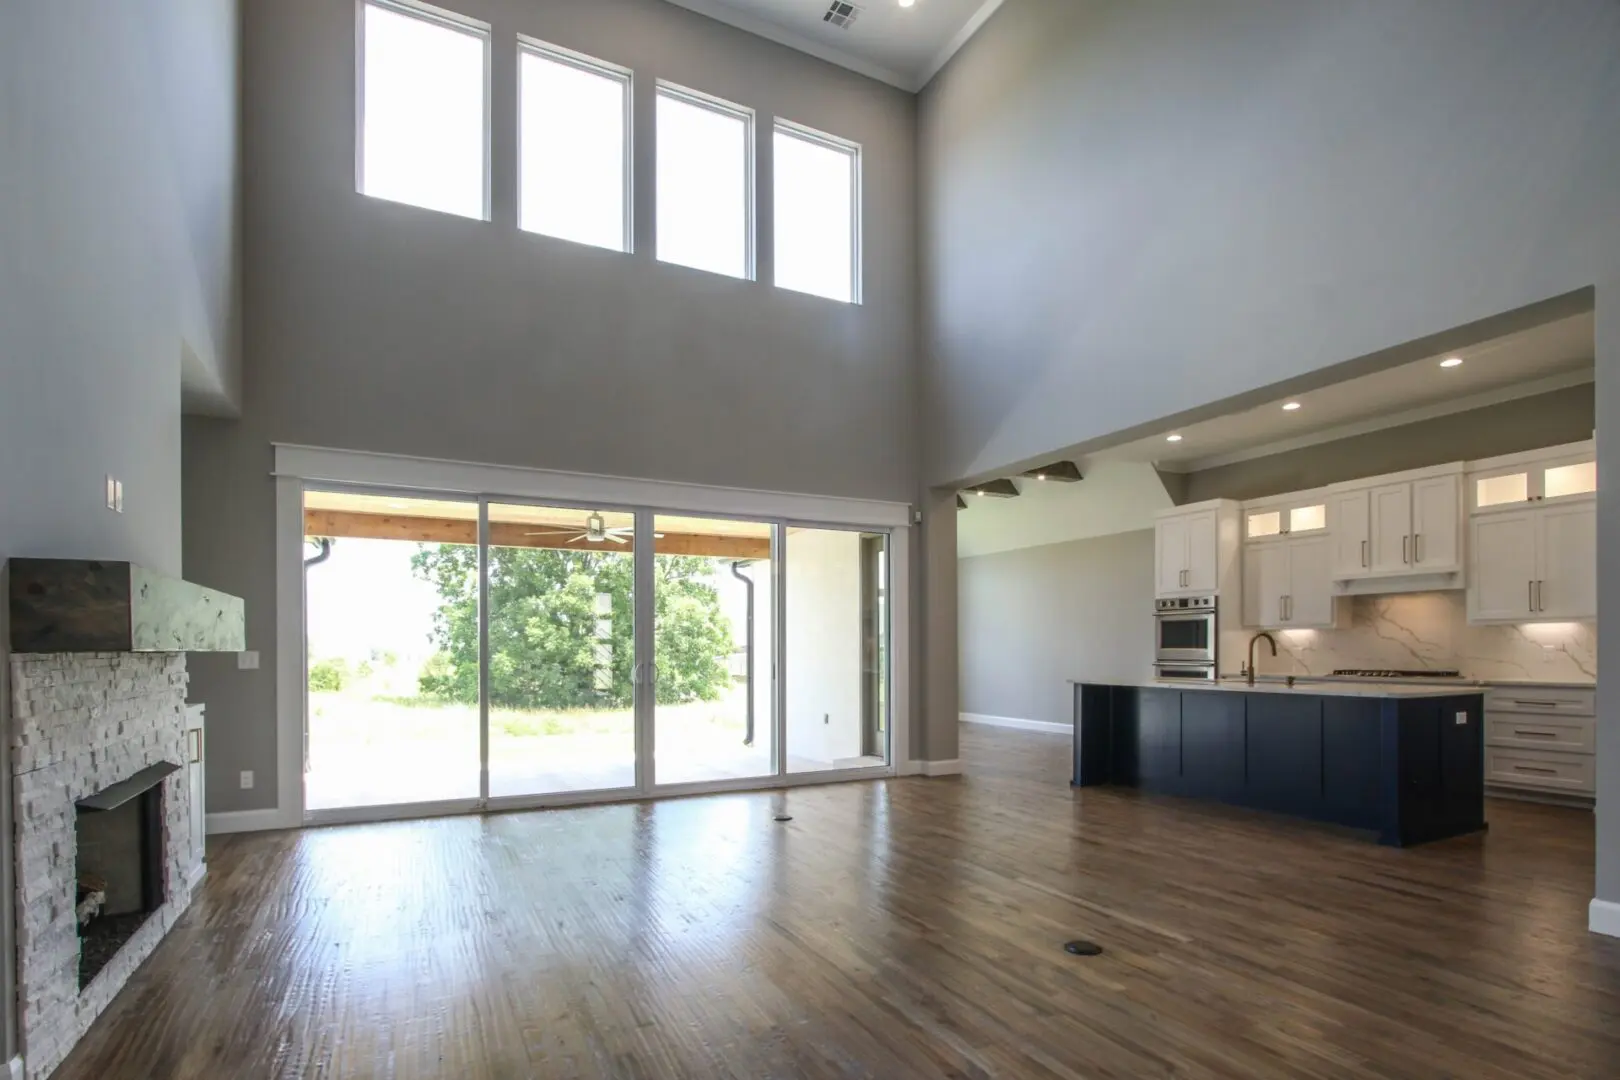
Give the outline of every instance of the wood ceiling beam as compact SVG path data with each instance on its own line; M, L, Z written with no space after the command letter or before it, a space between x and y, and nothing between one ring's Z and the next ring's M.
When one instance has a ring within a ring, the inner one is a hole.
M472 545L477 543L477 521L401 515L385 515L314 509L305 509L305 535L312 537L358 538ZM633 539L627 537L625 543L577 541L567 540L584 529L538 523L491 523L491 544L501 547L633 552ZM668 533L654 542L656 554L700 556L744 560L768 560L771 556L770 538L686 533ZM543 531L541 535L528 534Z

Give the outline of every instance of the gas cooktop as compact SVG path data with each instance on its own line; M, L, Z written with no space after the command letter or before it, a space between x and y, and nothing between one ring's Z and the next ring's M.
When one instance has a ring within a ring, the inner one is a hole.
M1425 678L1460 678L1460 672L1456 670L1409 670L1387 669L1337 669L1332 674L1337 677L1388 678L1408 679Z

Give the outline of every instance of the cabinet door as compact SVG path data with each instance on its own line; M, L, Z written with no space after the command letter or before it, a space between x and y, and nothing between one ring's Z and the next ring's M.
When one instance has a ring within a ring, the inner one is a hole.
M1182 693L1172 689L1142 689L1138 704L1136 764L1139 786L1146 790L1176 793L1180 787L1182 743Z
M1595 618L1597 614L1596 548L1597 532L1595 504L1559 505L1539 509L1539 569L1536 612L1538 616L1572 619Z
M1412 484L1400 483L1375 488L1370 491L1370 562L1372 571L1383 573L1397 573L1410 571L1411 500Z
M1275 628L1284 626L1283 613L1284 598L1289 585L1289 543L1264 543L1245 545L1243 572L1243 620L1246 627Z
M1458 569L1460 565L1461 477L1445 476L1415 482L1412 486L1412 541L1411 558L1414 566L1425 571L1440 572Z
M1330 627L1334 620L1334 600L1332 592L1332 543L1326 536L1289 541L1289 571L1285 605L1286 625L1292 627Z
M1170 518L1157 521L1156 530L1157 594L1162 595L1178 593L1188 588L1184 584L1184 572L1187 568L1189 531L1187 518Z
M1332 530L1333 555L1332 564L1333 576L1342 579L1357 577L1371 568L1370 539L1370 512L1369 491L1362 490L1334 495L1330 503L1330 526Z
M1181 790L1186 796L1238 803L1243 802L1245 781L1246 701L1248 695L1218 692L1189 692L1182 694Z
M1314 818L1321 813L1323 770L1322 715L1324 699L1276 694L1247 695L1245 804L1264 809Z
M1530 615L1534 580L1537 576L1537 511L1519 511L1474 517L1472 522L1468 595L1470 618L1477 621L1503 621L1522 620Z
M1219 544L1217 515L1213 510L1190 516L1186 519L1188 552L1186 581L1188 589L1201 593L1212 593L1218 588L1218 550Z

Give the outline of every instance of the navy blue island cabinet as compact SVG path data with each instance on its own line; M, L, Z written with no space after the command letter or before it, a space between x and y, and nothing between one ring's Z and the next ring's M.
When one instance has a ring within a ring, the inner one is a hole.
M1075 684L1074 786L1115 785L1280 813L1375 833L1380 843L1402 847L1484 830L1483 699L1479 693L1393 687L1386 695L1360 687L1338 693L1321 685L1268 689L1083 684Z

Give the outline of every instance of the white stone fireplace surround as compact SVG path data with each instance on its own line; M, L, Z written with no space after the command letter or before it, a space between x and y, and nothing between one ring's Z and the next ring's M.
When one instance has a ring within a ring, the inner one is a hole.
M15 834L19 1030L27 1080L47 1078L189 905L193 869L201 854L192 850L189 827L190 794L183 769L162 780L164 902L81 993L79 986L79 941L75 913L77 867L74 804L158 762L186 763L185 704L187 677L184 653L74 653L12 655L13 721L11 740Z

